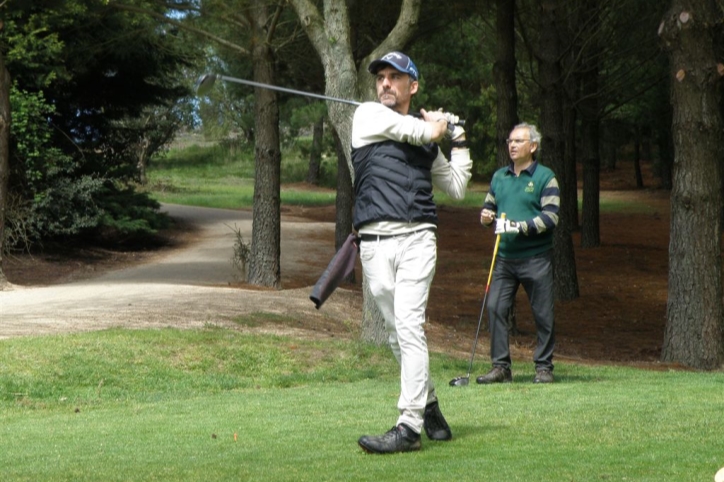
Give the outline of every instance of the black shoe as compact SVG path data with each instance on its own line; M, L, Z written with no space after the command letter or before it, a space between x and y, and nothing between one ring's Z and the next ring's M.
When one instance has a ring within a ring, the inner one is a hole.
M486 374L477 377L476 382L479 384L506 383L512 382L512 377L511 370L501 367L495 366Z
M382 454L413 451L420 450L421 446L420 434L415 433L412 429L403 424L399 424L384 434L379 436L364 436L360 438L358 442L361 448L367 453Z
M553 374L551 370L546 368L542 368L540 369L536 369L536 374L534 378L533 383L553 383L554 379Z
M426 405L424 413L424 426L426 434L430 440L441 441L447 441L452 439L452 435L451 430L440 410L438 402L436 401Z

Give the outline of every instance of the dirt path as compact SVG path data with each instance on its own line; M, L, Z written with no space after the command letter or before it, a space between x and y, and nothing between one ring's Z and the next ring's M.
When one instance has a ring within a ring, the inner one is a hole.
M251 212L167 205L163 209L185 225L196 226L199 230L188 245L151 258L150 262L109 272L80 281L41 287L15 286L12 290L0 292L0 338L85 331L120 326L132 328L165 327L192 327L228 324L241 315L260 312L292 316L309 323L314 322L323 332L332 320L359 320L359 309L353 292L340 290L318 312L308 297L311 287L300 287L286 291L242 289L231 262L235 235L232 228L238 229L246 240L251 239ZM282 271L287 279L314 281L333 254L334 224L287 217L282 228ZM308 234L314 238L311 243Z
M231 263L236 227L247 242L251 239L251 212L182 207L163 206L185 228L176 247L148 253L124 255L106 265L107 253L94 259L29 260L25 268L15 263L14 277L26 286L0 293L0 338L85 331L120 326L129 328L222 326L306 337L357 336L361 317L360 286L337 290L318 312L307 296L334 253L334 206L307 208L286 206L282 211L281 272L282 290L260 289L239 283ZM637 207L629 212L626 208L603 214L600 220L601 246L584 250L580 245L580 232L573 235L580 295L576 300L556 302L556 359L595 363L618 363L661 368L659 361L665 321L667 291L669 211L668 193L658 190L633 190L603 191L601 201ZM495 236L478 225L478 208L439 207L438 262L428 306L426 331L430 350L468 358L480 313L480 306ZM519 290L518 333L510 339L514 358L530 360L535 344L535 328L523 289ZM482 331L476 354L477 366L487 366L489 341L486 330Z

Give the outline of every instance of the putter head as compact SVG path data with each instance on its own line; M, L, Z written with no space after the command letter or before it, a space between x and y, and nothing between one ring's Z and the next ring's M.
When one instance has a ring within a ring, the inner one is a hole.
M198 79L195 86L196 95L201 96L206 95L213 87L217 78L216 74L202 74Z
M457 377L450 381L449 384L451 386L465 386L469 385L469 376L462 377L461 375L461 377Z

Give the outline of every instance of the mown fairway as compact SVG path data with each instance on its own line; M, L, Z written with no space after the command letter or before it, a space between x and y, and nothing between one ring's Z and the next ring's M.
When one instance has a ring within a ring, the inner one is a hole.
M398 386L397 366L386 348L373 349L351 341L308 341L263 335L244 335L232 330L212 328L183 331L173 329L146 331L114 330L65 336L12 339L0 341L0 464L3 480L131 481L170 480L396 480L408 478L431 480L538 481L634 480L639 481L708 481L724 462L723 374L557 364L558 384L537 387L530 383L531 365L517 362L514 383L506 386L451 388L446 381L465 372L468 360L433 355L432 366L442 405L456 438L450 443L431 443L424 438L421 452L388 456L365 455L355 444L359 435L384 432L395 423Z

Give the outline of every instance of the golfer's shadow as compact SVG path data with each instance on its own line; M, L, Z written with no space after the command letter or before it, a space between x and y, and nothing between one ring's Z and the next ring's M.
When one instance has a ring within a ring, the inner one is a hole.
M504 425L498 424L466 425L454 424L450 426L453 433L452 444L457 440L464 439L473 436L478 436L481 432L488 433L498 433L502 434L506 431L511 429L511 427ZM426 448L433 444L427 443ZM438 446L442 444L434 444Z

